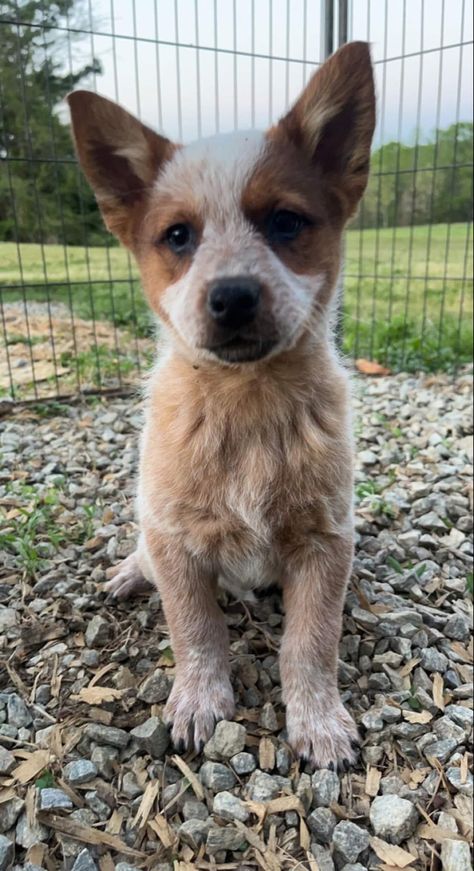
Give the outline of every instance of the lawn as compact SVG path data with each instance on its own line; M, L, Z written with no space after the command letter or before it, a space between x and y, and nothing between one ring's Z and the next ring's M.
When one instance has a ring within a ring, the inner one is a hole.
M470 227L466 224L427 226L348 231L346 241L344 312L344 349L348 354L376 359L396 369L426 369L449 368L472 357L472 239ZM142 337L150 331L150 319L142 296L135 266L124 250L118 247L87 248L46 245L2 243L0 247L0 285L4 302L23 298L23 294L30 300L66 303L77 317L113 322L118 327L131 328Z

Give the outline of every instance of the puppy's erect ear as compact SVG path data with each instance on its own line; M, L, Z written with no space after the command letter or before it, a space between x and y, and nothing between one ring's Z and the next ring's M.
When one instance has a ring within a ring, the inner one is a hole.
M279 123L277 130L284 130L292 142L306 152L315 166L319 167L324 175L328 175L332 184L342 199L347 217L352 214L366 186L369 168L370 149L375 123L375 97L372 67L368 43L354 42L344 46L328 59L314 75L291 110Z
M171 157L176 147L167 139L157 134L117 104L94 93L80 90L70 93L67 97L71 113L73 136L79 161L86 176L94 191L107 227L127 245L131 245L133 238L133 228L141 206L145 200L162 164Z

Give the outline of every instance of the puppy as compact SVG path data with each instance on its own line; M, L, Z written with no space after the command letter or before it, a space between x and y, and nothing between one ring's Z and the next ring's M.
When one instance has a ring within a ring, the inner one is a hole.
M142 437L137 506L141 534L136 552L121 565L109 589L124 596L151 581L159 587L176 660L176 677L165 711L177 746L199 748L211 735L217 720L234 716L234 698L229 676L227 627L215 595L219 582L238 595L277 581L282 587L286 621L279 659L288 738L295 752L317 766L346 765L355 759L358 732L337 691L337 660L344 596L353 553L352 450L347 378L334 350L331 325L343 230L366 188L375 115L373 75L368 45L356 41L341 48L317 71L289 113L265 133L251 131L216 136L182 147L152 131L116 104L90 92L78 91L68 95L78 159L94 190L107 227L135 254L149 306L161 321L162 348L149 380L146 422Z

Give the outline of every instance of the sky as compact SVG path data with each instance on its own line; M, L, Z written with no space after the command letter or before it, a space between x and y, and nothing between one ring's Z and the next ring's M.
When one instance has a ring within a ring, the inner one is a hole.
M104 73L89 84L93 89L121 103L148 124L176 140L188 142L200 136L235 128L266 127L284 113L322 59L321 0L94 0L88 4L96 36L82 38L72 49L77 64L93 53L102 63ZM421 141L426 141L436 126L445 127L459 120L472 120L472 0L349 0L349 38L371 41L378 95L378 122L374 146L396 139L413 144L418 128Z

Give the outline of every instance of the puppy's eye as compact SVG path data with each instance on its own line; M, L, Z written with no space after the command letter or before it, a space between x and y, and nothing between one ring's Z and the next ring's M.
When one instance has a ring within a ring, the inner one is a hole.
M307 220L302 216L289 210L282 209L272 213L270 217L267 230L269 239L274 242L285 242L294 240L299 234L304 226L307 224Z
M179 254L184 253L190 249L193 243L194 236L192 228L186 224L182 223L171 226L167 229L164 235L164 239L173 252Z

